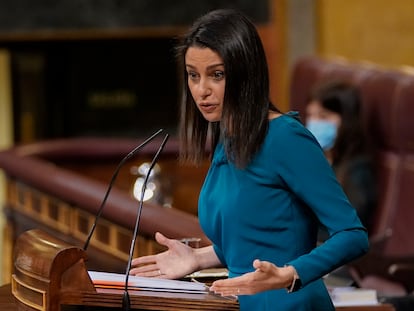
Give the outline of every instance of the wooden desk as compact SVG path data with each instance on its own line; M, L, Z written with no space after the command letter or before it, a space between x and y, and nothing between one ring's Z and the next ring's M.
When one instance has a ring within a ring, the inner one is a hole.
M11 288L10 284L0 286L0 311L17 311L17 305L14 298L11 293ZM387 304L383 305L373 306L349 307L339 307L335 309L338 311L395 311L394 306Z
M337 306L336 311L395 311L395 309L392 305L388 304L380 304L382 305L370 306L363 306L343 307L338 307Z
M0 310L10 311L14 310L71 311L96 311L104 309L111 310L121 310L124 298L123 290L95 288L87 270L85 262L87 258L84 250L66 243L38 229L34 229L21 234L17 240L14 252L15 264L15 272L12 276L12 284L1 287ZM192 294L165 292L141 291L129 290L130 310L154 310L173 311L190 309L194 310L215 311L239 311L239 303L235 300L231 300L208 293ZM395 311L391 305L377 305L379 306L338 308L337 311Z
M8 284L0 287L0 310L5 311L16 311L17 309L17 305L14 298L11 293L11 286L12 285Z

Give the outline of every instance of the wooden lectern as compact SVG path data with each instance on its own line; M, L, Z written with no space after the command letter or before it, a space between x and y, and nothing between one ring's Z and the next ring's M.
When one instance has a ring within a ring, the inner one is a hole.
M12 277L12 293L17 300L18 310L39 310L43 311L78 310L122 310L123 290L105 289L95 288L89 276L86 266L87 257L84 250L67 244L38 229L27 231L20 235L16 242L14 256L15 272ZM129 290L131 310L209 310L213 311L228 310L240 310L236 300L230 300L208 293L200 293L194 294Z

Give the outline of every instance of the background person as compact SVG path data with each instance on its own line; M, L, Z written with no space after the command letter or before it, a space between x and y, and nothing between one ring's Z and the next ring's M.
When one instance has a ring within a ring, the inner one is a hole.
M357 87L344 81L332 81L317 85L312 91L306 107L306 126L314 135L323 149L328 160L332 165L337 177L350 201L355 208L362 222L369 230L372 224L372 220L377 204L377 182L373 150L362 125L361 114L361 104L360 95Z

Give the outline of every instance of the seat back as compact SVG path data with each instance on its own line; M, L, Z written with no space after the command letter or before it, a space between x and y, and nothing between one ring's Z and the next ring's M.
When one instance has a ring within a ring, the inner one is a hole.
M369 232L374 246L380 252L387 255L401 255L414 254L414 243L410 240L414 233L414 207L411 206L414 201L414 121L414 76L395 70L391 70L376 66L339 60L325 59L311 56L300 59L293 68L290 87L290 109L299 111L304 122L305 118L304 113L308 95L313 86L324 81L333 80L343 80L351 82L360 89L362 105L362 117L365 131L372 142L377 162L378 190L378 206L373 217L373 225Z
M379 219L378 223L377 231L383 230L387 227L391 229L392 233L385 246L384 253L399 256L410 254L414 255L414 242L412 238L414 235L414 124L413 120L414 116L414 76L406 75L400 79L396 89L392 112L391 116L393 124L393 131L392 135L393 143L397 157L395 165L398 167L393 188L393 197L387 208L391 211L381 216L387 220Z

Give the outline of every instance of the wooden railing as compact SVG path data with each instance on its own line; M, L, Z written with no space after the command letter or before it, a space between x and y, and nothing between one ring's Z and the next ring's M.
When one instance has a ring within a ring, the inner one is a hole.
M122 158L141 141L125 139L80 138L42 142L16 147L0 152L0 166L6 174L7 180L6 202L4 209L7 219L7 232L4 243L11 251L15 240L22 232L35 228L39 228L73 245L82 247L91 228L114 169ZM177 143L172 139L167 145L159 161L162 177L170 181L173 207L165 207L156 203L144 202L135 252L135 256L159 252L161 248L153 239L155 232L159 231L173 238L197 237L201 238L200 245L206 245L210 243L200 228L194 206L207 166L197 168L180 166L177 161ZM129 192L133 177L127 168L151 159L160 142L154 142L144 148L138 156L122 169L105 205L102 215L88 249L88 267L92 269L119 272L125 271L133 230L135 224L139 203ZM9 256L3 256L3 270L6 276L10 276L13 270L11 252Z

